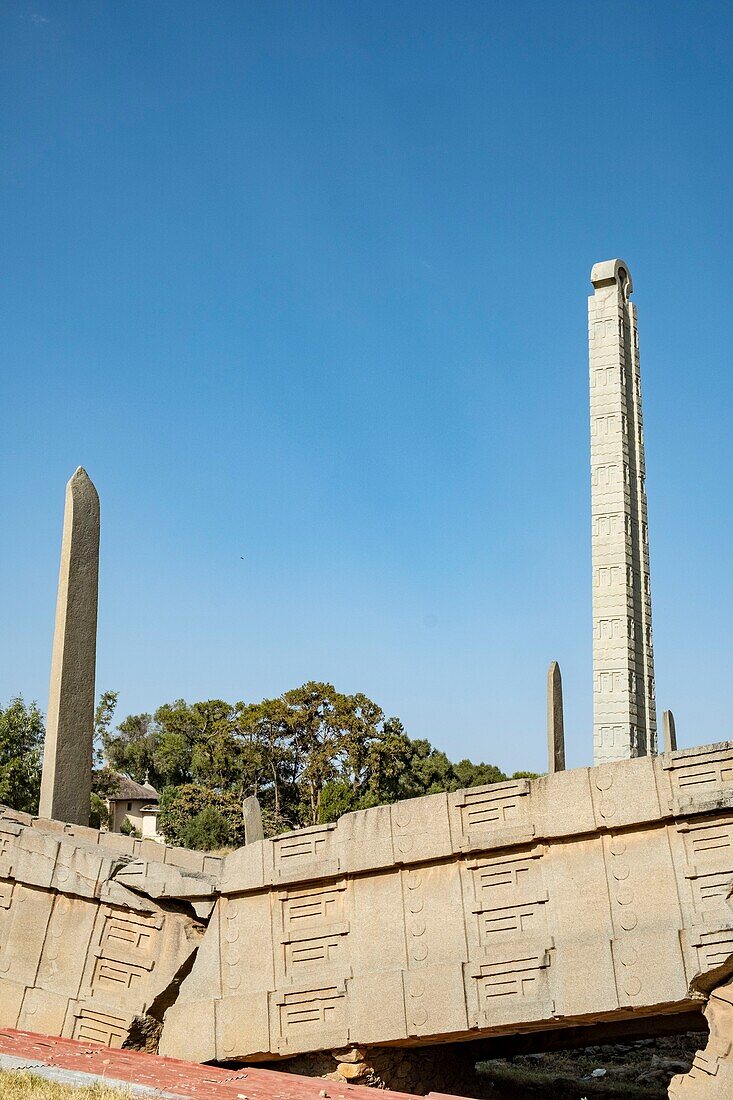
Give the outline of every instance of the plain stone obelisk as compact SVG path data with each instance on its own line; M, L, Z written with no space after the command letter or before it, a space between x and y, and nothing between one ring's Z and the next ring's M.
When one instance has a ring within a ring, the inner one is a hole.
M663 720L662 724L663 730L663 752L672 752L677 750L677 743L676 726L674 716L672 710L665 710L663 713Z
M594 764L657 753L657 739L643 427L636 308L629 300L633 285L627 264L616 259L595 264L590 275L595 292L589 299L589 334L592 518L594 726Z
M264 834L261 807L258 798L252 795L245 798L243 802L243 812L245 844L250 844L264 839Z
M99 496L86 471L81 466L67 483L61 556L40 801L39 816L82 825L89 825L95 698L95 678L100 520Z
M565 750L562 681L560 669L557 661L552 661L549 667L547 681L547 721L548 743L548 770L550 774L565 770Z

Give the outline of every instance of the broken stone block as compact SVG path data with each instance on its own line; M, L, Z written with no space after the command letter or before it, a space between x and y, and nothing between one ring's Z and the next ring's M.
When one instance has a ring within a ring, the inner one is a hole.
M352 1063L354 1062L341 1062L338 1066L338 1071L346 1080L355 1080L362 1077L369 1071L369 1066L363 1062Z
M364 1048L358 1047L353 1047L342 1050L334 1050L331 1052L334 1058L339 1062L353 1063L362 1062L366 1056L366 1052Z

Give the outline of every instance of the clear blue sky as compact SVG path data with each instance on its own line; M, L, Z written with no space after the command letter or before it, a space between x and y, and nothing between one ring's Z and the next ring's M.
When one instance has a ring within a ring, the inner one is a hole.
M620 254L632 268L639 319L645 406L658 704L675 710L681 745L731 737L732 273L733 7L728 3L260 2L7 2L0 8L2 291L0 479L0 701L18 692L46 704L65 481L82 463L102 495L102 533L98 689L119 688L121 716L180 697L256 700L316 677L367 695L455 757L485 758L508 769L545 767L545 675L549 659L559 659L564 675L569 762L587 764L592 754L589 455L586 308L591 263Z

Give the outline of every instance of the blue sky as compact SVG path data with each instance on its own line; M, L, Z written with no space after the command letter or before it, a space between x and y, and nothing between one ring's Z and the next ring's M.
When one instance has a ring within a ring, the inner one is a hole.
M645 410L658 704L674 709L683 746L731 737L731 406L733 11L729 3L239 2L74 3L10 0L0 10L2 301L0 477L0 701L18 692L46 704L65 481L79 463L88 468L103 502L97 687L119 689L121 716L176 698L260 699L314 678L364 692L454 757L484 758L509 769L545 767L545 675L549 660L560 660L564 678L569 764L587 764L592 756L589 455L586 306L592 262L619 255L631 266L638 309Z

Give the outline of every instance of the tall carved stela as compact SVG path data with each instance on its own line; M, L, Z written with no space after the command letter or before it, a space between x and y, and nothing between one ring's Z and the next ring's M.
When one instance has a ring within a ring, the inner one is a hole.
M644 450L636 308L629 300L633 287L629 269L623 261L616 259L595 264L590 275L595 293L589 297L589 330L592 520L594 722L594 763L657 754L657 743Z
M79 467L67 484L59 579L39 813L41 817L86 826L89 822L92 774L100 522L99 496L85 469Z

